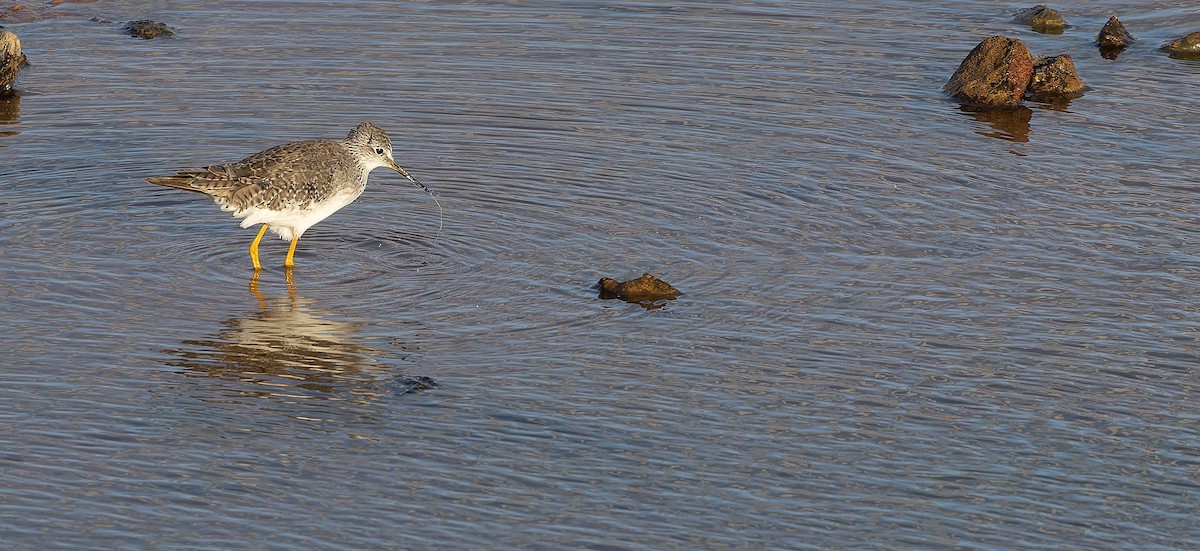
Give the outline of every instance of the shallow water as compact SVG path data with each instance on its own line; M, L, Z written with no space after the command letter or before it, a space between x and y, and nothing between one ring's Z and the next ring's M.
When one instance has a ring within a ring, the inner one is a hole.
M1072 27L1061 35L1038 35L1008 20L1024 4L695 2L672 8L655 2L222 2L66 4L52 18L8 26L21 36L30 60L17 98L0 103L0 300L4 308L0 392L0 538L9 548L553 548L653 549L840 548L1186 548L1200 538L1198 310L1192 299L1200 269L1194 189L1200 62L1169 59L1156 45L1200 27L1200 11L1170 3L1100 1L1062 10ZM311 229L300 243L292 287L281 269L286 243L263 241L265 271L253 289L246 247L254 235L202 197L142 183L176 168L231 161L287 140L341 136L364 119L390 130L399 162L436 191L447 214L443 233L432 201L397 175L377 171L361 200ZM1019 37L1037 54L1070 53L1091 90L1065 107L1036 104L1006 116L972 112L938 90L975 43L993 33ZM685 293L656 309L596 298L599 277L629 278L655 273ZM1140 40L1115 60L1103 60L1090 40L1114 12ZM146 17L177 27L173 39L135 40L119 33L119 22Z

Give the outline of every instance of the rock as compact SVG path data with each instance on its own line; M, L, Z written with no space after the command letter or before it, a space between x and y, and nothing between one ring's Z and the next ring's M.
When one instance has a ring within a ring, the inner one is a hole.
M1177 39L1163 46L1163 50L1171 54L1177 54L1187 57L1200 56L1200 30Z
M1032 29L1038 32L1054 34L1061 34L1066 27L1068 25L1059 12L1044 5L1039 5L1016 12L1014 16L1014 22L1030 25Z
M131 36L144 39L152 39L158 37L169 37L174 35L174 29L163 23L147 20L139 20L127 23L123 27Z
M1136 40L1119 21L1116 16L1112 16L1101 30L1096 39L1102 57L1106 59L1116 59L1119 53L1131 43Z
M1030 98L1036 101L1051 102L1073 99L1082 96L1087 86L1077 73L1071 56L1065 54L1056 56L1049 56L1041 58L1035 63L1031 80L1027 90Z
M978 105L989 106L1015 106L1020 102L1031 79L1034 60L1027 47L1019 39L1011 39L1004 36L993 36L984 40L969 53L943 88L950 95Z
M1123 48L1127 46L1132 42L1136 40L1119 20L1116 16L1112 16L1102 28L1096 39L1098 44L1102 48Z
M641 277L619 283L610 278L602 278L598 284L600 291L600 298L605 299L619 298L629 302L637 302L654 301L666 299L673 299L681 293L672 286L650 274L645 272Z
M393 382L391 386L396 386L396 394L410 394L434 388L438 385L435 379L427 376L422 376L412 377L403 375L397 377Z
M12 94L20 69L25 65L27 60L21 50L21 45L17 35L0 27L0 96Z

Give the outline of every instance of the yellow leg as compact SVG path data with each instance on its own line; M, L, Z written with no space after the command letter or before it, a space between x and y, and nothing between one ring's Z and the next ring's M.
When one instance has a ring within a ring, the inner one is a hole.
M295 250L299 240L298 235L292 239L287 255L285 259L285 267L290 268L294 267L294 261L293 259Z
M261 266L258 255L258 248L261 240L268 228L268 224L263 224L259 232L249 248L251 258L255 272L261 270Z

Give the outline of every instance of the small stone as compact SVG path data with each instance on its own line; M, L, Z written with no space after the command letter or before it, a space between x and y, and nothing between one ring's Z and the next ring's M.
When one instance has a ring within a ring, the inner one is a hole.
M1096 39L1101 55L1105 59L1114 60L1129 44L1136 40L1120 22L1115 16L1112 16L1101 30Z
M0 27L0 96L5 96L12 93L20 70L27 62L26 56L21 52L21 44L17 35Z
M394 382L398 389L398 394L410 394L430 389L438 386L436 380L430 377L426 376L408 377L410 376L398 376Z
M1180 54L1188 57L1193 56L1200 55L1200 30L1177 39L1163 46L1164 50L1172 54Z
M1044 5L1039 5L1016 12L1014 16L1014 22L1030 25L1034 31L1053 34L1059 34L1066 28L1067 24L1059 12Z
M147 20L140 20L127 23L123 28L126 31L133 37L145 39L152 39L158 37L169 37L174 35L174 29L163 23Z
M1074 65L1071 56L1064 54L1056 56L1050 56L1039 59L1034 65L1032 78L1028 88L1029 97L1036 101L1050 102L1073 99L1082 96L1087 86L1079 76Z
M1033 58L1025 44L1018 39L1011 39L1004 36L992 36L979 43L965 58L943 89L952 96L981 106L1015 106L1021 101L1032 76Z
M602 278L598 284L600 291L600 298L605 299L619 298L626 301L638 303L648 301L654 301L666 299L673 299L681 293L669 284L646 272L642 277L619 283L610 278Z
M1116 16L1112 16L1103 27L1097 37L1098 45L1102 48L1123 48L1127 46L1132 42L1136 40L1128 31L1122 23L1118 20Z

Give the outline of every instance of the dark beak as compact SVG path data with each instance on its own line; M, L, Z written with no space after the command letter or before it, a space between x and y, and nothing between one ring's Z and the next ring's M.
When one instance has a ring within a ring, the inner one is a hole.
M394 160L389 159L389 168L397 172L416 185L417 186L428 193L431 191L427 187L412 176L403 168L397 164Z

